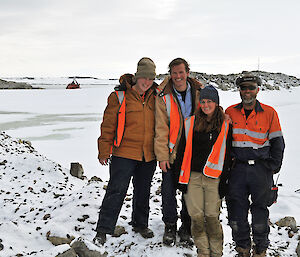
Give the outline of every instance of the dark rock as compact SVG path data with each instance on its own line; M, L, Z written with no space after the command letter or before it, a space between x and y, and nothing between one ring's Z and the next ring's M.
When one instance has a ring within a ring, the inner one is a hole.
M89 250L88 248L82 240L78 240L73 243L72 243L71 247L72 247L79 257L106 257L107 255L106 253L102 254L99 252L93 250Z
M43 220L46 220L50 218L52 216L50 214L46 214L45 216L44 214Z
M294 217L286 216L288 217L285 217L276 222L275 224L280 227L290 227L293 232L297 232L298 230L296 223L296 221Z
M76 238L73 236L65 237L49 236L48 235L47 240L48 240L54 245L56 246L64 244L69 244Z
M95 182L103 182L102 179L97 177L98 176L93 176L88 182L88 183Z
M90 215L83 215L82 218L78 218L77 220L81 222L83 222L90 217L88 216Z
M71 163L70 173L71 175L81 179L83 179L83 175L84 171L82 165L79 163Z
M124 234L128 234L123 226L116 226L114 232L112 236L115 237L119 237Z

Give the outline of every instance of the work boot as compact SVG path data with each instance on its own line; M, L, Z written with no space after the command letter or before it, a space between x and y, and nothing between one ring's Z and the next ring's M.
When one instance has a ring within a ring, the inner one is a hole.
M140 234L143 238L147 239L148 238L153 238L154 236L154 234L152 230L146 227L147 228L133 227L133 231Z
M184 226L181 226L178 231L178 234L180 238L180 242L188 246L193 246L194 244L193 239L192 241L190 230Z
M235 248L238 253L238 255L236 256L241 257L250 257L250 248L247 248L237 247Z
M106 233L101 232L97 232L97 233L94 239L93 240L93 241L96 245L100 245L99 246L104 244L106 241Z
M262 257L266 256L266 250L264 250L259 252L253 251L253 257Z
M177 230L175 222L174 224L166 223L165 225L165 229L163 237L163 244L168 245L166 246L171 246L175 245L176 241L176 230Z

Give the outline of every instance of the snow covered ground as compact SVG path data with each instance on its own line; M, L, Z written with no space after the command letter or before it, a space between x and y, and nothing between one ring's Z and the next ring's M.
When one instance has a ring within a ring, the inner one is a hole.
M160 172L157 168L152 188L150 228L156 233L154 238L145 240L132 232L128 223L130 219L132 187L128 192L128 201L125 201L118 224L124 226L128 233L118 238L109 237L107 242L103 247L99 248L91 244L94 232L98 209L105 191L103 187L108 179L108 168L100 166L97 160L97 148L96 141L99 135L99 127L108 96L117 82L108 80L90 81L77 79L83 88L76 90L64 90L68 79L56 78L43 79L34 86L46 87L46 90L0 90L0 131L6 132L1 134L0 157L0 203L1 207L0 218L0 238L5 248L0 252L0 256L14 256L19 253L34 256L53 256L68 249L69 245L53 246L46 239L47 233L58 236L72 235L76 238L82 237L90 248L102 252L106 252L111 256L185 256L189 254L196 256L195 249L186 249L179 245L172 248L162 246L161 241L164 227L161 218L161 197L157 192L160 182ZM298 158L300 139L298 135L300 104L300 87L292 90L268 91L259 92L258 99L262 102L273 106L278 111L286 144L285 156L279 180L283 185L279 190L278 202L270 208L270 218L272 223L286 216L294 216L299 225L300 219L300 194L294 191L300 188L300 158ZM297 256L295 252L298 241L299 232L290 239L286 228L281 229L273 224L270 235L271 245L268 256ZM71 162L81 162L88 179L94 176L100 177L104 182L90 182L74 178L68 175ZM225 237L224 256L235 256L232 249L231 230L227 224L225 203L221 216ZM220 92L221 105L225 108L232 104L240 101L238 92ZM32 145L38 152L22 141L15 140L6 135L31 141ZM84 214L89 216L85 221L78 221ZM279 251L279 255L274 254Z

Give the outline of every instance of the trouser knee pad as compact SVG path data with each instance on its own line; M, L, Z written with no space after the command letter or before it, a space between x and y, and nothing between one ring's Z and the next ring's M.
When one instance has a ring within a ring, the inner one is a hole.
M205 230L204 217L203 215L200 215L192 217L192 224L191 228L193 236L201 235Z
M206 217L206 229L207 233L210 238L221 239L223 238L223 234L222 227L218 218L219 217Z

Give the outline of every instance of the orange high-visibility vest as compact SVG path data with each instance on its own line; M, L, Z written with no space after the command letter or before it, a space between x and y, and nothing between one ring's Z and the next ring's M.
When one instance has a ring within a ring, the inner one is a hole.
M174 96L170 93L171 94L162 95L164 101L166 105L167 114L169 121L169 145L170 153L172 152L174 148L178 137L180 126L180 114L178 108L178 107L174 100ZM161 89L157 89L158 93L160 90Z
M226 148L226 143L229 127L229 123L226 121L224 121L220 132L215 143L212 148L211 152L208 157L207 161L204 167L203 172L206 177L217 178L221 175L223 168L225 158ZM186 145L183 160L179 179L179 183L184 184L188 184L190 176L191 169L192 151L192 142L194 122L195 116L191 116L185 120Z
M119 101L120 106L119 109L117 119L117 123L116 132L114 140L114 145L115 147L119 147L123 136L125 125L125 104L126 100L125 95L125 91L115 91L115 93Z

